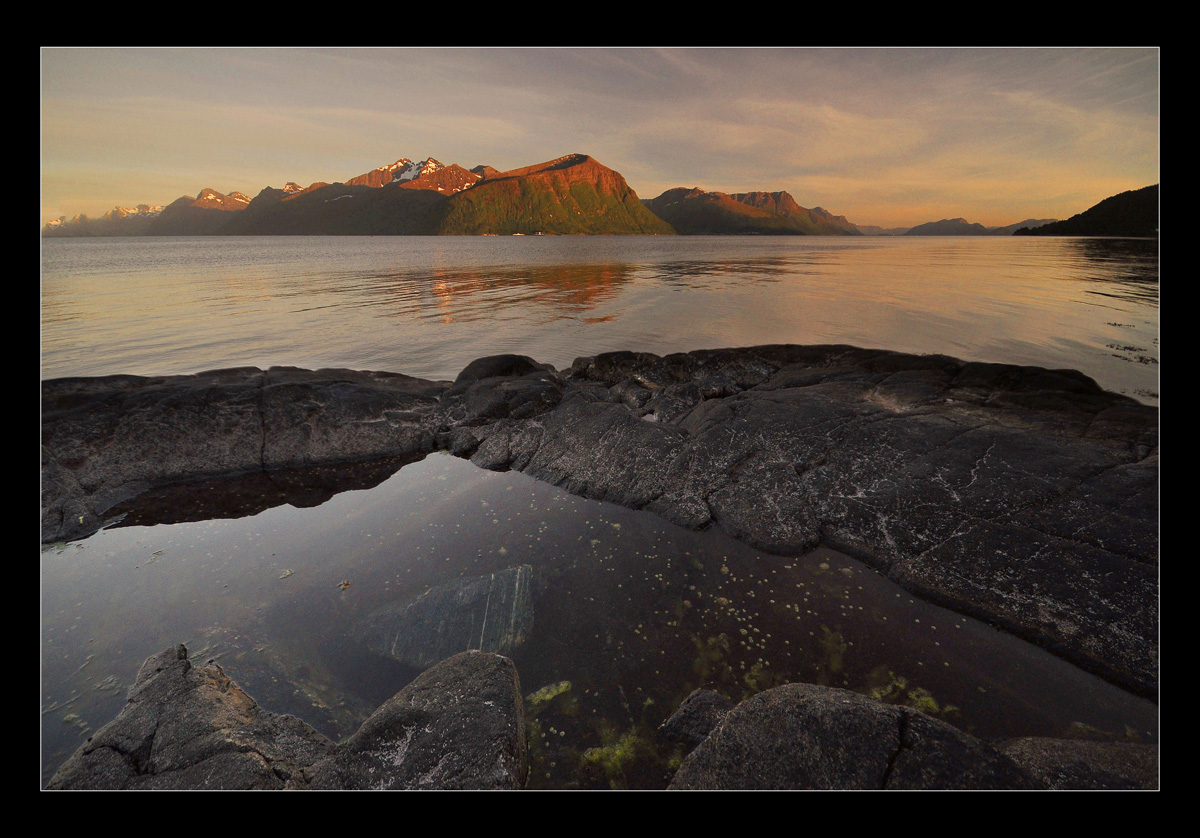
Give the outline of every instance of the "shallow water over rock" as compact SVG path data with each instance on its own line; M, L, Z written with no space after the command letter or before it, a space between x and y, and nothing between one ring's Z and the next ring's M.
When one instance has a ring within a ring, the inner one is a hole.
M44 780L88 734L114 717L142 660L170 643L186 643L197 661L215 658L265 709L295 714L335 740L352 733L371 711L419 673L420 657L403 661L373 645L370 627L381 615L416 614L422 642L475 645L473 631L457 634L465 619L489 613L497 577L527 606L506 610L513 622L506 641L528 698L533 787L662 787L679 756L655 729L695 687L712 686L735 700L784 682L806 681L848 688L925 711L982 738L1080 735L1157 742L1157 708L1021 640L913 597L858 561L827 549L788 559L761 553L715 530L693 533L646 513L577 497L518 473L485 471L448 455L434 454L385 478L371 476L316 507L274 506L244 517L109 528L83 541L42 550ZM250 490L238 494L227 485L206 490L245 503Z

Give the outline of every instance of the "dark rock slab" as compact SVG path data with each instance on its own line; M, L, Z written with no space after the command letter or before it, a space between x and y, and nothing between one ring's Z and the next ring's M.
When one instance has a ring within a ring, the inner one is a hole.
M264 468L297 468L309 465L405 456L434 449L434 439L423 419L447 385L393 373L326 369L314 371L275 367L264 373L262 384L262 459Z
M100 729L52 777L48 789L500 789L523 787L528 769L522 698L518 676L511 660L485 652L462 653L431 668L385 703L344 744L336 745L295 717L266 712L215 664L193 665L184 646L176 646L147 659L130 691L128 703L114 721Z
M521 355L494 356L471 363L453 385L382 373L229 370L165 379L63 379L43 383L43 543L94 532L114 505L154 486L220 474L417 455L437 446L491 469L516 469L581 495L652 511L686 527L716 526L764 550L791 556L823 543L857 556L917 594L1009 630L1141 695L1156 696L1158 679L1158 410L1102 389L1081 373L831 345L750 347L671 354L619 352L578 359L564 374Z
M353 629L372 651L422 669L464 650L479 650L507 656L524 641L532 628L534 616L531 596L532 570L531 565L519 565L478 577L460 579L431 589L414 598L389 603L374 611Z
M452 387L447 393L446 404L452 406L445 419L460 427L484 425L507 418L524 419L539 415L553 408L563 398L564 384L562 378L553 372L540 370L520 377L490 377L480 380L469 379Z
M85 536L96 530L112 507L155 486L213 476L409 456L434 449L434 436L421 420L447 385L396 374L352 371L236 368L183 376L153 377L117 376L50 380L42 383L42 543Z
M883 704L853 692L808 684L790 684L755 695L735 706L685 759L671 783L673 789L1036 789L1036 782L1012 760L988 744L909 708Z
M1129 689L1152 697L1157 691L1158 411L1103 389L1076 371L975 363L843 346L767 346L667 355L622 352L575 360L562 402L530 422L507 422L483 434L472 461L490 468L515 468L589 497L645 508L688 527L715 525L768 552L798 555L822 541L866 560L915 593L1015 632Z
M1079 790L1155 790L1159 788L1159 755L1158 746L1126 742L1108 742L1030 737L997 742L997 747L1048 788Z
M260 409L261 371L235 368L197 375L154 379L120 376L92 379L59 379L42 383L43 497L43 541L74 537L93 518L100 518L113 504L136 495L152 485L195 475L239 472L262 467L263 426ZM76 514L79 504L88 511ZM74 518L65 517L68 506Z
M580 392L564 399L553 411L536 418L538 433L520 433L524 428L506 428L505 440L511 465L529 474L578 494L639 509L665 492L666 484L663 466L681 453L685 434L679 429L642 420L620 405L592 400L589 393ZM493 440L488 439L472 459L477 463L494 449Z
M523 703L518 675L510 659L486 652L463 652L427 671L379 708L337 752L312 768L312 789L523 789L529 771Z

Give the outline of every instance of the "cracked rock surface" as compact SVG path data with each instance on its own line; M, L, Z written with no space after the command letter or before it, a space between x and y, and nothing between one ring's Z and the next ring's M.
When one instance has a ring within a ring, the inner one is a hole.
M701 743L686 757L671 784L671 789L1036 789L1034 780L1012 760L984 742L909 708L883 704L850 691L807 684L789 684L754 695L729 711Z
M429 669L377 709L337 751L311 768L312 789L379 789L503 790L524 788L528 772L527 744L523 701L517 670L510 659L489 652L467 651L452 657Z
M413 455L434 449L434 438L421 418L448 385L391 373L332 370L314 371L276 367L264 372L255 368L226 369L182 376L148 377L124 376L55 379L42 383L42 542L85 537L102 526L105 512L151 487L234 474L265 472Z
M116 377L43 381L43 542L82 537L101 526L108 510L154 486L219 475L408 456L442 448L489 469L515 469L588 497L648 510L692 529L715 525L765 551L794 556L822 543L863 559L914 593L1022 636L1130 690L1154 697L1158 682L1158 410L1101 388L1079 372L978 363L842 346L765 346L667 355L619 352L579 359L562 373L521 355L476 360L452 383L346 370L240 369L165 378Z
M49 789L273 789L306 787L303 770L334 751L334 744L297 718L265 712L215 664L194 666L182 644L147 659L130 690L127 705L114 720L99 730L61 767L48 784Z
M48 789L496 789L524 787L528 768L521 690L514 665L507 658L484 652L463 652L430 668L373 713L347 742L338 746L295 717L266 712L215 664L193 665L183 645L167 649L145 661L120 715L90 738L52 777Z
M687 724L689 736L677 738L695 746L673 777L671 789L895 789L899 790L996 789L1150 790L1159 788L1159 746L1127 742L1028 737L988 743L910 708L882 703L854 692L812 684L793 683L759 693L728 709L726 701L710 691L698 690L687 698L668 724Z

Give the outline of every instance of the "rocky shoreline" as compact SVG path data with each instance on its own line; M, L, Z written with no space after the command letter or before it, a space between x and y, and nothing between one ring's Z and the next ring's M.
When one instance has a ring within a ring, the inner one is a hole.
M1158 410L1100 388L1079 372L978 363L841 346L766 346L668 355L619 352L581 359L562 372L523 356L494 356L471 363L454 382L429 381L392 373L284 368L219 370L189 376L58 379L42 383L42 542L86 537L148 490L237 474L296 475L346 464L407 461L443 449L490 469L516 469L581 495L650 511L690 528L715 526L767 552L796 556L822 542L864 560L911 592L1019 635L1131 691L1154 698L1158 682Z
M297 718L264 711L213 662L193 664L184 646L169 647L145 662L118 717L95 734L52 776L48 789L437 790L512 790L524 788L530 766L525 709L539 697L522 697L518 672L510 659L480 650L460 653L431 667L379 708L345 741L337 745ZM683 743L688 752L672 779L670 789L1155 789L1159 786L1157 745L1027 738L987 743L912 709L884 704L850 691L808 684L790 684L761 692L735 705L711 690L696 690L660 729L661 738Z

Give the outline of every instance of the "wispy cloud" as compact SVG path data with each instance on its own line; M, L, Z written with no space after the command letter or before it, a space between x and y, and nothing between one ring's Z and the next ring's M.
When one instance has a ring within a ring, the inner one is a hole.
M788 189L805 205L819 204L864 223L920 223L933 214L989 213L982 223L1006 223L1115 186L1136 189L1158 176L1158 56L1155 50L415 49L289 49L43 50L42 95L43 214L98 213L123 200L126 187L149 188L157 180L157 201L195 192L204 185L253 191L269 183L341 179L403 156L435 156L446 162L514 168L576 151L588 153L622 172L643 198L680 184L715 190ZM90 189L61 190L70 171Z

